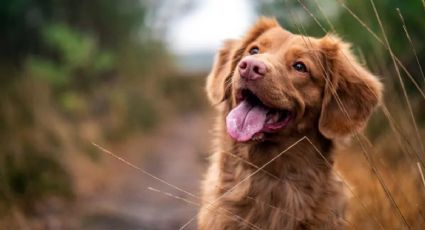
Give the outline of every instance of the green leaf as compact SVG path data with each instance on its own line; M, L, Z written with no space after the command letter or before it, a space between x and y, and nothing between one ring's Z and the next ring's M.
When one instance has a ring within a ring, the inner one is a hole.
M29 58L26 66L28 71L30 75L38 79L45 81L50 85L58 87L65 85L70 81L69 76L66 70L58 65L49 60L42 58L34 57L34 56Z

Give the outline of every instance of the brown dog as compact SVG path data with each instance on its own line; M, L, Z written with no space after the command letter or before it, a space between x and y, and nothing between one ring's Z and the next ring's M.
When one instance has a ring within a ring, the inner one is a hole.
M199 216L199 230L222 229L261 229L265 230L282 229L341 229L345 227L344 212L345 206L344 187L332 171L333 157L333 150L337 140L359 131L365 124L381 98L382 85L376 77L355 61L349 49L349 45L332 34L319 39L293 34L281 28L274 19L261 18L241 40L228 40L219 52L212 70L207 80L207 92L210 100L217 108L219 113L216 125L216 147L203 186L203 204Z

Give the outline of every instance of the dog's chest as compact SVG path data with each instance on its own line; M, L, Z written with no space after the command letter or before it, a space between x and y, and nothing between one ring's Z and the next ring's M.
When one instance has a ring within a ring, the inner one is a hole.
M323 181L330 181L324 179L320 173L312 172L301 175L288 173L283 177L275 177L264 172L259 172L253 176L251 170L238 171L236 166L236 174L234 174L233 180L228 180L224 184L226 189L222 190L225 197L221 203L224 209L231 210L238 218L246 221L236 223L234 218L230 218L229 226L239 225L240 229L252 229L247 227L247 223L251 223L262 229L306 229L307 226L315 225L319 223L338 222L340 217L334 214L338 208L335 202L329 202L335 200L340 194L334 192L340 190L332 187L332 183L323 184ZM233 187L237 185L235 189L227 190Z

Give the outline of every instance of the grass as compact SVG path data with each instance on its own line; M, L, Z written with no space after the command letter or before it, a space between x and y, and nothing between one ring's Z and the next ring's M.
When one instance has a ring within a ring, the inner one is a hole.
M374 17L378 23L377 29L367 24L368 21L357 14L343 0L336 0L339 7L345 10L359 26L370 36L377 46L382 46L386 56L391 58L392 69L382 65L380 68L385 69L397 78L388 80L394 88L388 84L385 99L378 112L372 117L366 136L356 136L353 143L337 156L337 168L350 186L348 194L351 197L348 219L353 229L422 229L425 226L425 181L423 172L424 169L425 149L423 144L425 131L425 100L424 85L425 79L419 56L421 50L416 48L400 8L394 9L400 19L403 34L409 43L411 49L403 52L412 52L419 73L409 71L410 67L402 63L403 58L395 54L385 30L385 22L381 19L380 9L373 0L370 0L370 6L374 13L370 17ZM1 155L0 181L3 186L0 187L0 200L7 201L0 206L0 212L8 212L8 220L0 219L0 223L7 223L3 226L17 226L18 229L27 224L24 216L28 203L31 207L38 198L59 195L64 197L72 197L72 179L65 169L63 163L54 156L56 154L30 147L21 151L13 151ZM121 126L123 122L132 127L125 127L127 129L152 130L162 117L196 110L204 110L206 102L202 86L203 79L197 76L162 76L155 86L144 93L138 93L139 88L135 86L130 89L136 93L133 96L125 97L122 102L119 98L111 120L126 117L118 122ZM332 21L326 16L318 1L314 0L318 11L312 11L304 1L296 0L324 33L336 32ZM25 103L15 100L14 109L23 110L18 116L8 115L8 119L20 119L22 124L34 125L32 109L20 108ZM52 141L47 141L53 145L53 149L63 148L62 139L54 135L45 137ZM293 23L298 32L305 35L306 28L300 23L301 19L292 14ZM131 167L146 174L145 170L119 157L119 160ZM0 128L16 132L7 126L11 124L0 118ZM180 191L179 187L148 173L148 175ZM106 136L121 135L113 126ZM181 191L198 200L198 195L183 190ZM149 90L159 92L154 99L150 97ZM401 98L396 100L393 98L397 91L401 92ZM67 134L80 135L82 132L67 132ZM87 143L82 145L88 151ZM324 18L324 21L319 20L319 16ZM374 31L378 29L381 35ZM332 29L329 31L325 28L328 27ZM44 134L33 134L35 136Z

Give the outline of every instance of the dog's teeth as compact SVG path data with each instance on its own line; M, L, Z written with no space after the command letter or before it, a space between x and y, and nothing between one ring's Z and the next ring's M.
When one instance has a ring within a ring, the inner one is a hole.
M272 120L273 122L277 122L279 120L280 114L281 113L277 112L273 115Z
M258 133L256 134L252 137L253 142L254 141L262 141L264 138L264 133Z
M281 113L279 112L272 112L268 117L267 121L265 122L268 124L276 123L280 118L281 117Z

